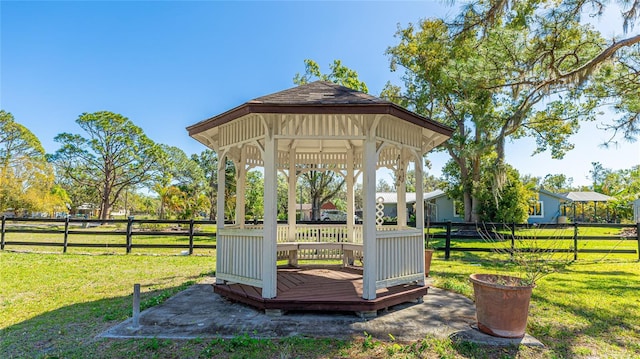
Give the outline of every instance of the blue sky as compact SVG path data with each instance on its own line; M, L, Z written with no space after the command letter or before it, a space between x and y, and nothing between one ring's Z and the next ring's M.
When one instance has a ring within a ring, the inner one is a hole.
M334 59L341 59L345 65L357 71L373 95L378 95L388 80L398 83L399 73L391 73L385 50L397 43L394 37L397 27L429 17L452 17L457 11L446 1L399 2L316 2L114 1L110 2L88 1L0 1L0 108L12 113L16 120L38 136L47 152L54 152L58 147L53 138L60 132L80 133L75 121L81 113L108 110L128 117L155 141L179 147L189 154L204 151L203 146L188 136L185 127L257 97L291 87L294 74L304 71L303 59L314 59L325 72ZM606 168L625 169L640 163L640 143L623 143L617 148L605 150L597 146L609 135L588 124L573 140L577 147L561 161L551 160L549 154L531 155L535 145L529 140L520 140L507 146L507 160L524 174L539 176L562 173L574 178L574 184L590 184L586 177L593 161L600 161ZM620 22L603 19L604 35L622 32ZM447 155L432 155L433 174L438 175Z

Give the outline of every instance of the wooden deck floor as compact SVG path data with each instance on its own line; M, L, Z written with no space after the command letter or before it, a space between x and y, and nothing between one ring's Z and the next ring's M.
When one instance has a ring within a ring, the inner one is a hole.
M420 299L427 294L428 286L410 285L402 285L377 290L377 298L373 300L362 300L362 269L349 267L343 268L338 266L324 267L315 266L298 268L278 268L277 279L278 286L276 299L262 299L260 288L241 284L214 284L214 291L224 297L253 306L262 310L276 310L289 311L293 310L308 311L342 311L371 312L379 310L395 305Z

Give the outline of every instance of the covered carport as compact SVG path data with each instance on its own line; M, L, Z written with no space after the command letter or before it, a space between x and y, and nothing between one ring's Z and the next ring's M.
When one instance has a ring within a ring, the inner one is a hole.
M567 206L570 206L574 223L577 221L582 222L603 222L601 221L610 222L610 213L608 207L604 206L609 201L613 200L614 198L597 192L589 191L581 192L567 192L560 195L568 200L564 205L566 207L562 210L566 215ZM606 208L606 212L604 218L598 216L598 203ZM593 216L588 216L586 212L591 212L588 207L590 203L593 203ZM580 209L580 213L578 216L578 206Z

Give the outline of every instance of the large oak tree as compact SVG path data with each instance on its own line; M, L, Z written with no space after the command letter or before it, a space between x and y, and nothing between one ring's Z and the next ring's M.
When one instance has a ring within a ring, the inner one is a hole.
M599 106L617 101L617 109L626 115L610 126L623 130L631 138L637 130L638 76L636 63L640 34L621 40L606 40L589 25L581 22L584 6L594 1L505 1L481 0L464 7L457 21L449 23L442 19L427 19L397 30L398 45L388 48L392 69L404 68L404 90L390 84L384 89L385 96L422 114L447 124L455 128L454 136L444 145L460 175L459 189L465 208L465 221L478 221L479 198L482 182L481 160L495 152L495 183L492 187L497 201L507 176L504 160L506 141L526 136L535 138L538 147L535 152L550 151L553 158L561 158L573 147L568 138L579 130L580 121L594 120Z

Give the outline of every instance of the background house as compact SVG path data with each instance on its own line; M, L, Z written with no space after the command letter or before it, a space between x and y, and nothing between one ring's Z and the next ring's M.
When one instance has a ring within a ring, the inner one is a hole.
M297 203L299 204L296 204L296 208L297 218L300 220L306 221L310 221L311 219L312 205L307 203L301 204Z
M555 193L541 189L537 191L538 195L537 199L532 200L529 210L528 223L565 223L577 220L581 222L590 221L588 222L609 221L609 214L598 210L598 202L601 210L606 206L602 204L614 198L595 192L581 192ZM425 208L425 221L434 222L463 222L464 215L461 206L454 200L450 198L441 190L436 190L424 194ZM384 202L384 216L393 221L397 216L397 193L385 192L376 193L376 198L382 198ZM415 193L406 193L406 200L407 206L411 214L415 213ZM640 200L636 200L634 207L635 218L640 219Z
M296 214L298 219L304 221L310 221L312 216L312 204L306 203L301 204L297 202L296 207ZM322 204L320 208L321 211L336 209L336 206L331 202L327 202Z
M561 194L557 194L540 188L538 191L538 200L533 200L530 205L529 212L528 223L532 224L535 223L567 223L567 204L571 203L571 200Z
M441 190L435 190L435 191L424 193L425 211L425 221L434 222L443 222L447 221L458 222L463 222L463 214L456 213L455 205L455 201L451 199ZM376 198L382 198L384 206L384 216L388 218L393 221L397 216L397 193L391 192L380 192L376 194ZM406 199L407 207L412 215L415 212L416 193L406 193Z

